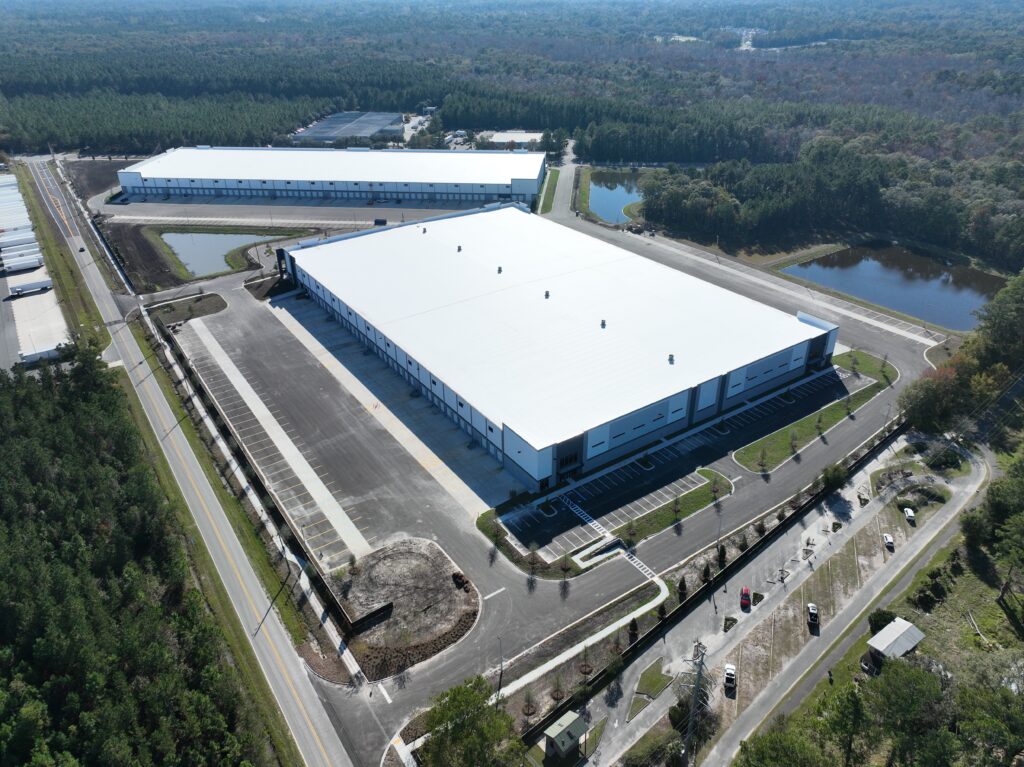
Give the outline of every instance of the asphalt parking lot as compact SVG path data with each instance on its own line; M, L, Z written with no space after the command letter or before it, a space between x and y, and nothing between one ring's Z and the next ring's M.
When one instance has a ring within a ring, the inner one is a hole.
M746 472L728 458L731 452L832 402L844 398L855 387L847 384L850 373L840 368L795 386L790 392L777 395L729 418L718 425L678 439L648 454L652 468L644 468L636 460L577 484L565 494L606 529L613 530L698 486L705 480L694 472L701 467L713 467L730 479ZM556 512L531 505L512 510L502 517L503 523L524 549L536 544L539 554L547 561L553 561L567 552L575 551L597 540L598 531L555 503Z
M240 289L221 291L229 308L184 325L177 334L178 342L206 382L226 418L320 563L329 570L346 564L352 540L371 549L412 534L436 540L457 560L460 546L470 546L479 555L479 541L464 540L466 534L476 535L473 517L461 501L438 482L431 470L454 471L476 493L480 511L507 497L517 483L482 450L469 447L465 435L421 398L411 397L409 387L309 300L294 297L276 301L274 309ZM429 440L434 462L417 458L382 425L375 412L382 408L396 412L411 430ZM374 399L368 407L345 388L330 368L332 358L371 388ZM291 316L323 344L319 358L274 315L279 311Z

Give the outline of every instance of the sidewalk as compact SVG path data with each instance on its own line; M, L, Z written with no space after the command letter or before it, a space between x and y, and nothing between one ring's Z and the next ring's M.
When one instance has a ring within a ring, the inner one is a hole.
M796 525L751 564L732 576L726 584L625 670L617 690L613 687L587 705L587 716L593 721L608 715L609 725L590 763L611 765L665 715L676 699L673 690L666 691L627 725L624 720L641 671L659 656L666 658L666 672L674 675L688 670L694 641L700 640L707 648L706 661L711 674L758 632L765 632L773 628L777 615L792 613L791 597L836 554L870 524L878 524L878 515L894 492L890 491L859 508L855 490L866 483L869 474L893 459L889 449L852 477L845 488ZM741 667L739 688L742 698L752 698L704 762L708 764L728 764L742 740L756 728L779 699L854 621L877 594L945 528L983 483L985 471L973 460L971 474L953 481L954 497L924 522L844 603L840 594L835 615L824 613L820 637L807 641L799 652L783 660L772 678L759 687ZM764 600L749 613L739 611L739 590L745 585L764 594ZM805 561L800 557L808 536L817 540L814 552ZM722 630L725 615L737 617L738 623L728 634ZM791 572L783 582L777 581L780 567ZM836 533L830 532L833 520L844 524ZM904 442L901 438L894 446L897 452ZM741 698L728 700L738 708ZM722 698L717 696L714 705L721 705Z

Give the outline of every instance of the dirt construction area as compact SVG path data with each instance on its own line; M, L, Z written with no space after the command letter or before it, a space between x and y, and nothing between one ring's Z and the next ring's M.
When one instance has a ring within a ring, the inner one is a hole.
M145 235L143 225L119 224L104 222L100 226L115 257L125 270L137 291L147 293L181 285L185 282L168 263L163 255Z
M117 172L139 161L135 159L82 159L64 162L64 167L81 199L86 200L93 196L118 185Z
M479 610L479 595L438 545L423 539L409 538L379 549L364 557L335 577L333 586L346 610L356 623L366 623L349 642L368 678L379 679L394 675L455 643L472 628Z

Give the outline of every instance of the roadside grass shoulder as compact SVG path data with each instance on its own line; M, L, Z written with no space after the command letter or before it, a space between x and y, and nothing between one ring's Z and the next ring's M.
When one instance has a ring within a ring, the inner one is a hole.
M548 171L548 175L541 206L541 214L547 214L552 210L553 204L553 200L560 173L559 169L552 169Z
M149 366L157 380L175 417L198 460L268 596L281 595L273 602L294 645L298 645L305 641L307 633L300 611L287 589L282 592L282 583L271 561L271 555L238 498L227 489L215 467L208 448L200 437L190 416L186 411L165 369L159 364L154 364L150 356L154 353L142 328L137 322L130 322L130 329L146 355Z
M710 469L699 469L698 473L707 480L700 486L612 531L612 535L635 544L672 526L689 516L715 503L716 497L720 499L731 493L734 487L726 477ZM716 479L719 486L717 497L712 490Z
M259 713L280 764L301 764L301 757L252 649L245 631L239 620L196 525L187 507L153 430L125 370L120 368L117 372L118 383L124 392L133 418L138 428L147 453L146 457L181 526L193 576L226 641L234 665L255 709Z
M580 167L579 176L579 184L577 194L577 208L581 215L592 217L596 215L590 210L589 203L592 169L588 166Z
M101 349L110 344L110 335L102 320L97 307L85 283L74 256L66 245L62 245L48 213L39 198L31 173L22 164L14 165L14 172L18 179L21 192L35 227L34 233L42 249L47 270L56 288L59 298L59 304L72 337L80 333L83 340L96 342Z
M891 364L864 352L859 351L845 353L834 358L835 364L848 370L856 368L855 375L868 376L876 381L849 395L849 415L846 400L838 400L790 424L735 451L734 458L743 466L753 472L761 471L762 449L764 453L764 471L769 472L819 438L820 434L835 426L848 418L865 404L894 383L898 378L898 372Z

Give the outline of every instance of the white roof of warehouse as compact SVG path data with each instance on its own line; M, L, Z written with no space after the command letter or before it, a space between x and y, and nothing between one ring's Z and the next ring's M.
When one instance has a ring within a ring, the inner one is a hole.
M344 238L291 253L307 272L493 422L504 423L537 448L543 448L822 333L797 318L547 220L510 204Z
M543 132L509 131L503 132L495 132L486 138L487 140L496 144L507 144L508 142L527 143L534 141L540 142L543 136Z
M378 183L436 183L509 184L512 179L536 179L540 175L545 157L543 153L497 151L468 153L443 150L386 150L283 148L197 148L174 149L126 168L124 172L137 172L147 178L229 179L234 180L362 181Z

